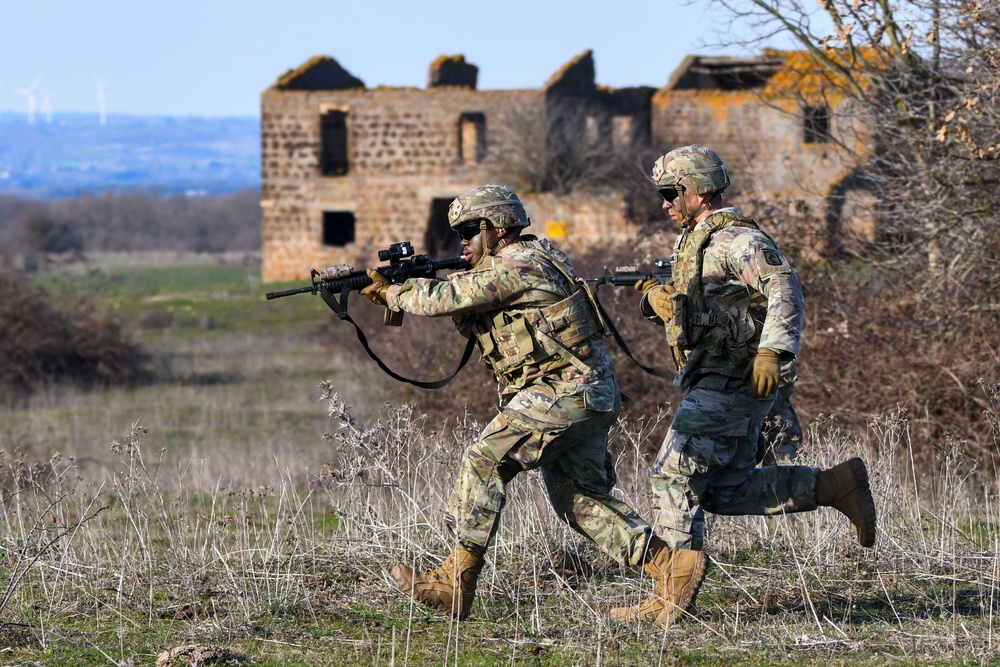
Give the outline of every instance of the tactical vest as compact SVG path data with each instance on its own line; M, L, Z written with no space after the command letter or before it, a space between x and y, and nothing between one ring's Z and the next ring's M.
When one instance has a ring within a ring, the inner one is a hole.
M479 318L474 330L483 359L505 383L511 384L511 373L527 365L538 366L549 372L572 364L585 376L595 370L583 361L592 355L588 339L603 334L603 329L591 301L592 297L587 287L567 262L549 252L542 243L533 238L520 243L538 250L568 283L577 287L571 295L549 305L527 309L521 312L499 311L489 316Z
M735 209L724 209L711 215L694 230L683 232L676 241L672 263L674 291L673 297L673 319L665 323L666 334L679 375L679 385L683 377L696 373L717 373L737 377L741 375L746 364L755 354L766 314L767 298L747 285L737 284L722 287L713 294L707 304L702 283L704 253L713 235L723 229L736 226L759 230L757 223L752 219L738 215ZM690 363L698 368L687 368Z

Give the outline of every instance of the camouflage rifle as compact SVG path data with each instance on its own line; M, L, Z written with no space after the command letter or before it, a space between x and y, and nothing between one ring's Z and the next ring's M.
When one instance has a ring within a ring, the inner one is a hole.
M319 294L339 318L352 324L364 349L383 371L395 379L423 388L438 388L448 383L470 359L476 338L470 337L458 367L452 375L441 380L427 382L409 379L394 372L372 351L361 328L349 315L347 309L347 297L351 291L359 291L373 283L366 270L356 271L348 264L340 264L318 271L311 269L311 285L303 287L267 293L265 298L269 300L304 293ZM462 257L455 257L442 260L432 260L426 255L416 255L410 242L404 241L392 244L386 249L378 251L378 259L389 264L374 268L389 284L400 284L411 278L434 277L438 271L468 269L472 266ZM392 326L401 326L403 313L392 311L386 306L384 324Z

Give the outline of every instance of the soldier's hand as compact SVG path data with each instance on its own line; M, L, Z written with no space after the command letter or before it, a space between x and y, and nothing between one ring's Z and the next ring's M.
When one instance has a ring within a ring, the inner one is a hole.
M654 287L655 287L661 284L656 278L651 278L646 280L639 280L635 283L634 288L644 294Z
M650 306L654 312L664 323L672 321L674 312L673 291L669 289L664 285L656 285L646 295Z
M386 301L383 292L385 288L389 285L388 280L374 269L367 269L367 275L373 281L371 285L367 286L360 291L360 294L376 305L386 305Z
M780 359L777 351L766 349L759 349L752 363L751 378L751 395L755 398L764 398L774 393L778 388L780 372Z

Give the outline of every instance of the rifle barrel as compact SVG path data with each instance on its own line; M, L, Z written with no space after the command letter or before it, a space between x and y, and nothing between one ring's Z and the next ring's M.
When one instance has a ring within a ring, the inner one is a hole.
M316 288L313 286L309 286L305 287L297 288L273 292L266 293L266 299L270 300L287 296L308 292L314 292Z

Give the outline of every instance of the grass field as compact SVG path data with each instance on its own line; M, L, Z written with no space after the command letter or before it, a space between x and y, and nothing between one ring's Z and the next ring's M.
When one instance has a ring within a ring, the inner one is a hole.
M847 522L831 510L774 519L709 517L707 541L712 566L693 615L672 628L612 624L604 610L645 597L649 580L615 565L553 517L535 474L514 483L501 529L491 550L471 619L459 624L423 610L394 587L387 571L399 561L435 566L451 547L441 520L459 454L476 437L485 414L425 417L419 404L390 401L395 385L368 362L349 327L331 328L329 312L318 298L306 295L266 302L259 275L254 258L164 258L105 258L46 282L61 294L87 294L99 310L114 314L151 353L155 382L141 387L84 392L62 387L0 406L0 493L0 665L153 665L162 652L188 645L202 646L202 664L303 665L772 665L1000 664L1000 512L989 474L971 469L957 442L941 442L935 469L914 469L906 414L894 410L873 418L864 433L841 429L834 415L812 423L805 452L809 463L825 467L855 453L867 458L872 474L881 525L875 549L858 548ZM614 431L622 495L648 518L647 453L664 424L625 415Z

